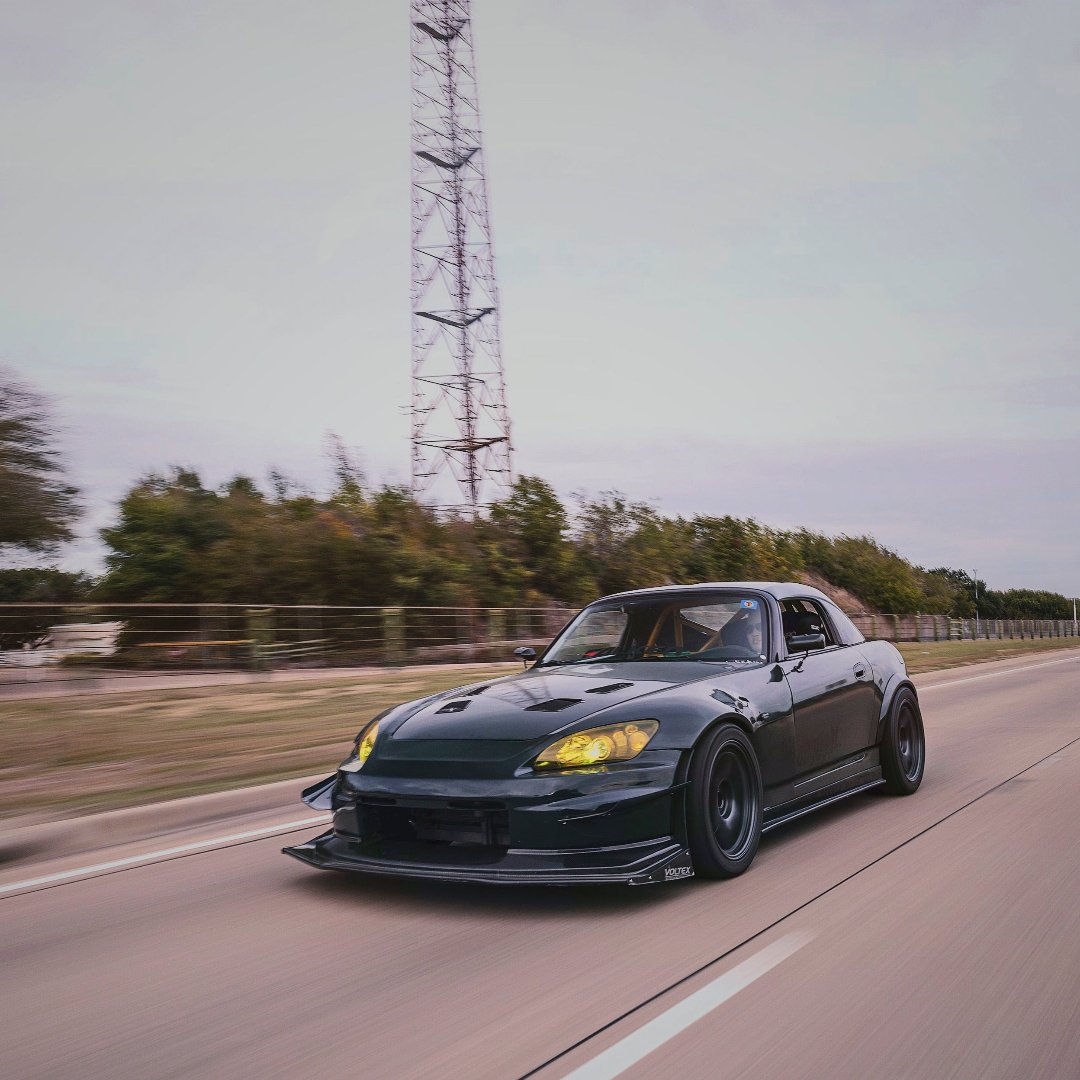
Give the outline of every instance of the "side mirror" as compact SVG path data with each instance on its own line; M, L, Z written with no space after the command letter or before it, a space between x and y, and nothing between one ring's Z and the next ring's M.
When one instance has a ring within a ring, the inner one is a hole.
M527 666L529 662L535 660L537 655L536 650L530 647L525 646L514 649L513 654L521 659L524 665Z
M808 633L806 634L794 634L787 637L786 642L789 653L806 652L813 650L825 648L826 642L824 634L820 633Z

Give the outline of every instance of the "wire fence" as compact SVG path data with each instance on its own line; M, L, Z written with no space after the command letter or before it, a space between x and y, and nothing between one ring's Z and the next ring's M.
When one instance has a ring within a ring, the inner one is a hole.
M933 615L859 614L850 617L866 638L905 642L1029 639L1077 636L1077 623L1073 620L1010 620L971 618L960 619Z
M255 606L231 604L122 604L98 605L0 604L0 682L6 670L45 667L84 672L88 668L138 672L201 670L266 670L293 667L343 667L511 659L514 647L542 647L560 630L572 612L566 607L492 608L300 606Z
M0 683L29 668L47 668L52 677L107 671L133 673L252 670L315 667L341 667L508 660L517 646L543 648L567 621L572 609L560 606L515 608L288 606L221 604L0 604ZM1073 620L1009 620L959 619L928 615L860 614L851 617L866 638L911 642L1067 637L1078 635Z

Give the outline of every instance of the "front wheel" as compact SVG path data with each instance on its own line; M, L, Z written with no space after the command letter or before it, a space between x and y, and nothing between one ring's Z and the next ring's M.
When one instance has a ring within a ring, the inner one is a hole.
M752 744L746 733L736 724L724 723L710 733L694 751L690 765L687 810L687 825L689 844L696 872L705 877L722 878L737 876L747 869L755 856L761 836L763 799L760 767Z
M887 793L898 795L908 795L914 793L921 784L925 766L925 740L921 713L914 692L904 687L897 694L890 711L880 749L881 764Z

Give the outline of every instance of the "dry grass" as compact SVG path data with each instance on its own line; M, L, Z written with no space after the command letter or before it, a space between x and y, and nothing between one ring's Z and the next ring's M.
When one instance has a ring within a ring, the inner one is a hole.
M318 681L87 694L0 703L0 815L33 814L68 816L333 770L363 722L393 703L518 670L516 665L492 664L450 669L416 669ZM1077 647L1077 638L1016 641L915 643L899 645L912 673Z
M211 686L173 690L96 693L0 703L0 815L40 812L65 816L333 770L346 753L360 725L391 704L517 670L517 665L497 664L449 669L411 669L388 678L383 672L360 678L253 685Z
M909 672L916 674L948 668L1005 659L1022 654L1051 652L1063 649L1080 649L1080 638L1060 638L990 641L952 641L913 643L899 643L898 647L904 656Z

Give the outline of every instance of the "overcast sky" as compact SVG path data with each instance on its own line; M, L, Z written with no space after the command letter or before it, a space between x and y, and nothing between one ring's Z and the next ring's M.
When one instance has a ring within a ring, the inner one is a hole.
M734 514L777 526L873 536L919 564L974 569L991 586L1080 590L1080 6L1073 0L995 3L886 0L472 0L478 75L502 303L503 347L519 471L544 476L562 495L618 489L669 514ZM318 493L331 485L323 444L329 430L356 448L372 482L409 480L409 13L407 0L77 0L0 6L0 358L56 400L71 468L91 511L62 565L100 570L102 550L94 535L138 476L176 463L196 468L208 484L277 467Z

